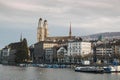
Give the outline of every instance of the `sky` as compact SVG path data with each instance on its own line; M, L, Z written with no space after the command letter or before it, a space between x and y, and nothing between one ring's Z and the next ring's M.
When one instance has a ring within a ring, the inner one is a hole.
M23 37L27 39L28 43L29 46L37 42L37 36L36 38L37 32L38 22L39 18L42 18L44 20L46 19L48 22L49 36L64 36L68 35L69 31L70 23L71 22L72 31L72 35L77 36L81 36L98 33L105 32L119 32L120 30L120 4L120 0L0 0L0 44L0 48L2 48L9 44L14 42L18 42L20 39L20 37L21 33Z

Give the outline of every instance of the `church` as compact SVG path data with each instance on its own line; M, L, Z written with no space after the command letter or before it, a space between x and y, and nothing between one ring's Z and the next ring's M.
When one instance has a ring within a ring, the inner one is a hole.
M43 41L47 41L60 42L65 42L69 40L75 40L76 37L74 36L72 36L71 25L70 23L69 35L67 36L60 36L50 37L48 34L48 25L47 20L42 21L42 18L40 18L38 23L37 34L37 42Z
M67 44L69 41L73 41L78 40L76 41L81 40L79 41L83 40L79 37L75 38L77 37L73 36L72 35L71 25L70 24L69 35L67 36L56 36L52 37L48 35L48 25L47 20L44 20L43 22L42 18L40 18L38 23L37 34L37 43L34 44L34 49L33 62L36 63L42 63L46 62L48 58L47 56L50 56L51 54L50 61L54 59L52 59L53 57L53 55L57 55L57 54L56 50L57 52L57 47L63 46L67 46Z

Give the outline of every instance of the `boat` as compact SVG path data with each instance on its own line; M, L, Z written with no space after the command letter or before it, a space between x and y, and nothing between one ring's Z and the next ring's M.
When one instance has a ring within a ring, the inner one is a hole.
M104 68L103 66L104 72L105 73L111 73L111 68L107 66L105 66Z
M99 67L93 67L87 66L89 67L76 67L75 70L77 72L81 72L94 73L103 73L104 71L104 69Z
M24 64L19 64L18 66L22 67L26 67L28 65Z
M104 71L104 73L109 73L120 72L120 66L119 65L115 66L110 65L106 67L103 67Z

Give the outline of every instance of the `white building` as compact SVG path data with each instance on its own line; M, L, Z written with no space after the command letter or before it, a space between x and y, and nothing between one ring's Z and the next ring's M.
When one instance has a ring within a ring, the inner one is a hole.
M65 63L70 61L67 59L69 59L67 55L67 46L63 46L59 47L59 49L57 51L57 56L59 64L60 63L62 62Z
M71 41L73 42L68 42L68 55L83 55L81 56L91 53L91 43L90 42L86 42L76 41Z
M61 47L57 50L57 55L62 54L65 56L66 54L67 56L67 49L63 46Z

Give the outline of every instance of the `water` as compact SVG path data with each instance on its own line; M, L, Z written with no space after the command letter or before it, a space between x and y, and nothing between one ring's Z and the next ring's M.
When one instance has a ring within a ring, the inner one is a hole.
M120 80L120 75L119 73L105 74L100 74L86 73L78 72L74 72L74 70L70 69L58 69L46 68L30 67L24 67L8 66L0 65L0 80Z

